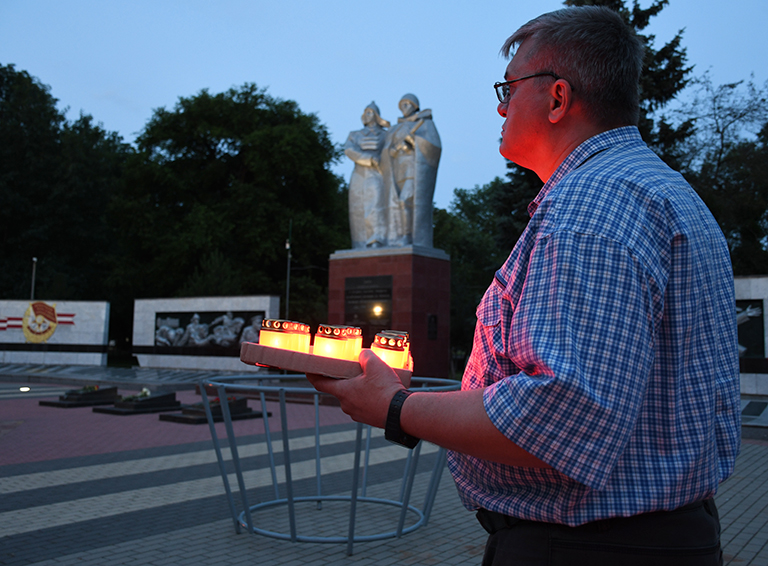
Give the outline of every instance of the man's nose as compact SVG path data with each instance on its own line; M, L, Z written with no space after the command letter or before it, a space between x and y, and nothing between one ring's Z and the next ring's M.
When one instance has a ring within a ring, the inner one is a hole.
M507 112L508 103L502 102L500 102L497 107L498 112L502 117L506 118Z

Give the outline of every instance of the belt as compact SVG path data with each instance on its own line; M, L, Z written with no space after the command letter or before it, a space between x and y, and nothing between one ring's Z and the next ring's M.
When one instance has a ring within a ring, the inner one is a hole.
M476 516L480 524L489 534L493 534L503 529L509 528L519 524L531 524L546 525L552 523L522 519L481 508L477 511ZM638 515L627 517L616 517L598 520L586 523L572 528L594 531L604 531L609 530L612 526L618 522L629 520L639 517ZM682 506L671 511L656 511L640 514L650 516L668 513L675 513L697 509L703 506L710 515L713 514L710 503L711 499L707 499Z

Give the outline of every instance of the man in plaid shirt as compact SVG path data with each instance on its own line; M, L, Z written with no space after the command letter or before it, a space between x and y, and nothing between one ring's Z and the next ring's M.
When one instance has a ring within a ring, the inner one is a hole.
M639 77L643 58L643 45L619 16L605 7L580 7L545 14L522 27L505 42L504 53L517 49L506 70L505 81L495 84L503 123L500 153L519 165L534 170L546 184L529 208L530 223L478 305L474 346L458 393L410 393L370 351L360 355L364 374L349 381L309 376L316 388L335 394L354 419L387 429L387 437L408 446L423 438L449 449L449 465L465 507L478 510L478 518L489 533L484 564L720 564L719 524L713 498L719 482L731 475L740 442L739 368L732 272L726 242L713 217L687 183L645 146L637 130Z

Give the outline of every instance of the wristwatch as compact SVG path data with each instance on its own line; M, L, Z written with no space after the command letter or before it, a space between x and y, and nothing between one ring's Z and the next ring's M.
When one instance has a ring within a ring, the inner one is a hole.
M405 400L408 396L412 394L412 390L402 389L396 393L390 403L385 428L385 438L390 441L412 449L417 445L420 439L403 432L400 425L400 416L402 407Z

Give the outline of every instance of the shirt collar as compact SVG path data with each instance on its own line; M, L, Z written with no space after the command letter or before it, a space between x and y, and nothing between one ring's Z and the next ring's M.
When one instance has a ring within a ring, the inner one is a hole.
M623 143L644 143L636 126L625 126L600 133L588 139L581 144L567 156L544 185L534 200L528 205L528 214L532 217L539 205L549 193L554 186L566 175L580 166L589 159L600 152Z

